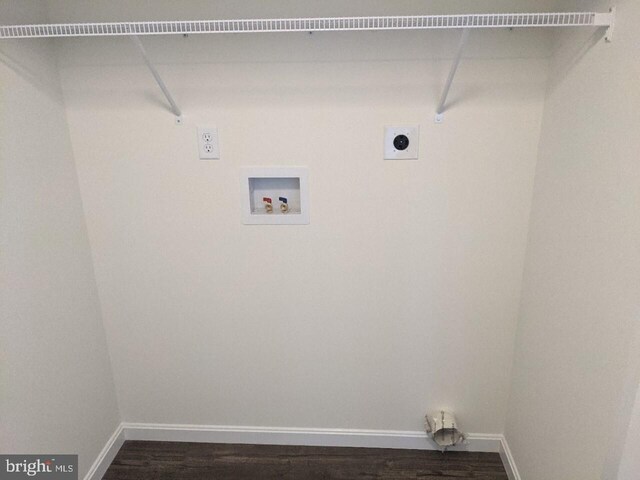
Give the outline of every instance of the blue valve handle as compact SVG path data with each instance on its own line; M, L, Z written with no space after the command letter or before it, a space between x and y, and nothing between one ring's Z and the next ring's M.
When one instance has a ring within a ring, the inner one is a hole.
M279 201L280 201L286 204L288 203L288 201L286 197L279 197Z

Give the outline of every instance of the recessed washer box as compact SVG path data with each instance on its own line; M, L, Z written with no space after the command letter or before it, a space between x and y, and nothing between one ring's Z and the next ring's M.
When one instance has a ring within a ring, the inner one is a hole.
M249 225L264 225L273 224L280 225L309 224L309 204L308 171L306 167L243 167L241 173L241 183L242 223ZM269 197L272 201L272 212L268 213L264 200ZM280 208L283 203L279 198L286 198L287 209Z

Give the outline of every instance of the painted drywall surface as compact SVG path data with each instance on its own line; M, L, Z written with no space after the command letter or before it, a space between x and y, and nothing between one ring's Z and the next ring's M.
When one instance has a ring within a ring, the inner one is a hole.
M184 111L186 124L176 127L157 88L128 39L62 41L60 45L61 75L123 420L141 422L420 430L426 408L452 407L466 430L491 433L503 430L529 212L547 66L545 35L535 31L475 33L451 95L452 106L443 125L433 124L433 114L458 38L455 32L201 36L144 39L145 45ZM307 226L245 226L240 223L240 166L301 165L310 168L311 224ZM420 124L420 161L391 162L382 160L383 126ZM219 126L222 160L198 161L195 134L198 123Z
M628 340L629 353L627 358L626 367L622 375L623 381L617 404L617 417L608 428L609 442L602 475L603 480L625 480L638 477L640 473L640 460L638 447L640 440L640 329L637 323L634 332Z
M524 480L615 478L611 462L618 440L624 440L629 411L638 383L637 335L640 291L640 189L639 138L640 124L640 39L636 25L640 19L640 4L635 1L617 2L615 40L610 44L576 35L564 37L555 59L545 109L535 187L521 311L517 337L513 385L506 436ZM606 10L607 5L601 2L585 5L581 2L581 8Z
M52 46L48 41L5 42L1 43L0 84L2 186L1 190L2 240L2 296L0 394L0 447L1 453L78 453L81 476L86 472L119 422L114 385L109 362L79 189ZM43 20L41 2L21 1L0 3L0 18L19 23Z
M621 458L618 471L618 480L633 480L637 478L640 471L640 450L637 445L640 445L640 387L636 393L634 406Z
M89 7L84 0L46 0L52 22L75 21L97 22L110 21L181 20L244 18L250 19L261 18L289 18L335 16L402 15L429 14L438 15L456 13L488 13L558 11L558 0L475 0L471 2L467 0L353 0L346 2L339 0L326 0L322 2L315 2L307 0L274 0L267 2L252 0L240 2L233 0L188 0L181 2L166 0L146 0L134 2L127 0L94 0Z

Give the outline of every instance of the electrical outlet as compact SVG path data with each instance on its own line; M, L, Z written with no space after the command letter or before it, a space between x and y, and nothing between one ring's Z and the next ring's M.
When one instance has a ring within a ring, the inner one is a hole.
M216 127L197 127L198 139L199 159L220 159L219 145L218 132Z
M419 131L419 126L406 126L404 127L385 127L384 136L384 159L390 160L411 159L418 159Z

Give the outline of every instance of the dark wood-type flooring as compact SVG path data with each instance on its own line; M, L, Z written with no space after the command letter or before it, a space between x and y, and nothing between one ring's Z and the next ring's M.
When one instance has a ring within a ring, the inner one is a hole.
M441 453L436 451L356 448L255 445L131 441L126 441L102 480L170 480L179 479L202 480L206 479L225 480L252 479L356 479L360 480L377 479L411 479L434 480L477 479L486 480L508 480L498 453L458 452Z

